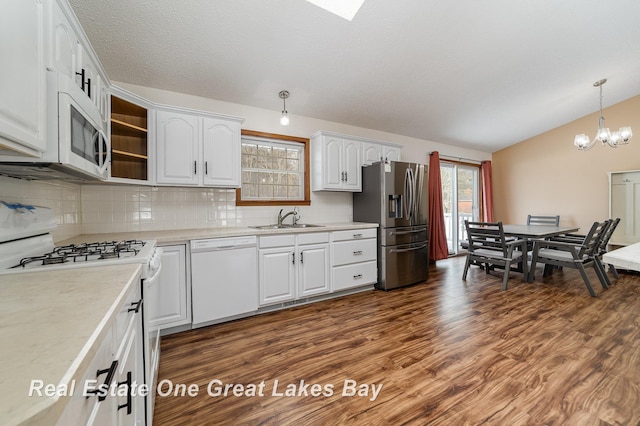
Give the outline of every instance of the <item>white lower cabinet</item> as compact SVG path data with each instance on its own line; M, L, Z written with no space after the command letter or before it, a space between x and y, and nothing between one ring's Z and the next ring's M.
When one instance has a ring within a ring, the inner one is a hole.
M146 303L153 303L156 308L156 315L149 320L152 327L157 327L162 330L191 323L190 295L191 287L188 276L186 245L162 246L163 252L161 259L162 269L160 273L159 282L153 288L153 293L144 297L149 299Z
M310 233L263 236L259 238L259 293L261 306L292 301L296 299L330 292L329 255L329 233Z
M331 262L332 284L332 291L339 291L377 283L377 232L375 228L365 229L338 231L333 232L331 236L332 254Z
M81 379L77 382L75 390L57 423L59 425L82 424L93 425L145 425L145 396L140 390L140 385L144 384L141 294L140 285L134 285L116 317L115 322L106 332L95 355L88 365ZM100 392L101 388L106 386L107 392Z

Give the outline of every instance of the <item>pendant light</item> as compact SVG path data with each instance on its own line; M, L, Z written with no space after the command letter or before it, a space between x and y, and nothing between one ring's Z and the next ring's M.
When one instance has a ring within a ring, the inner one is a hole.
M605 119L603 115L602 98L602 87L607 81L607 79L602 79L593 84L594 87L599 87L600 93L600 115L598 121L598 130L592 141L589 136L585 134L575 135L574 144L579 150L586 151L593 147L598 140L604 145L606 144L613 148L616 148L620 145L626 145L633 134L630 126L622 127L617 131L611 132L609 128L605 127Z
M283 108L282 115L280 119L280 124L284 126L290 125L289 124L289 120L288 113L286 109L286 100L290 95L288 91L287 90L283 90L279 92L279 96L283 101Z

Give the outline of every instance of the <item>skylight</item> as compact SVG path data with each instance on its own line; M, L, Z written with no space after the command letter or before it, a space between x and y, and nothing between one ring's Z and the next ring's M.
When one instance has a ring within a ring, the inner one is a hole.
M364 0L306 0L309 2L317 6L343 18L349 21L351 21L357 13L364 2Z

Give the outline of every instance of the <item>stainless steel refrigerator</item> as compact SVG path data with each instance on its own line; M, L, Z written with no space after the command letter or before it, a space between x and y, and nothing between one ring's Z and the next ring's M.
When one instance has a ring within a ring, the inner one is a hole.
M427 229L428 224L427 193L428 166L423 164L400 162L379 162L362 168L362 192L353 194L353 221L373 222L379 224L378 233L378 281L376 287L383 290L388 290L425 281L428 277L428 252Z

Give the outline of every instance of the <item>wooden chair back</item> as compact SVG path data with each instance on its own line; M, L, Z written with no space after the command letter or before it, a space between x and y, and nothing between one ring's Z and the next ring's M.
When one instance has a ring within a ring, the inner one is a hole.
M468 250L472 252L477 249L487 249L501 251L506 258L508 249L507 249L502 222L470 222L465 219L465 227L466 227L469 246Z
M540 225L555 226L559 226L559 222L560 218L559 215L551 216L528 215L527 220L527 225Z

